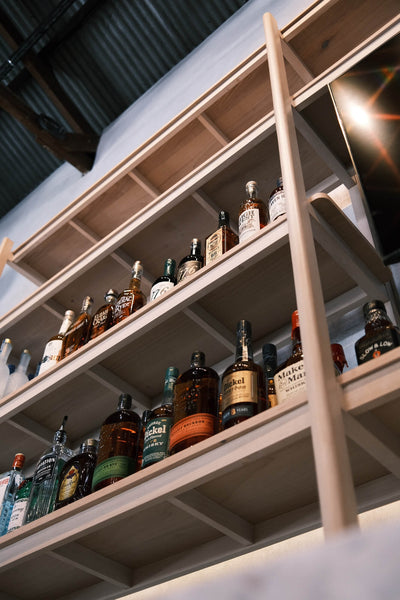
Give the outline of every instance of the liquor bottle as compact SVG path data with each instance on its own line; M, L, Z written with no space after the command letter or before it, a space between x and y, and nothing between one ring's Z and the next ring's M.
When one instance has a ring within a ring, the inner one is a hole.
M237 235L230 227L230 220L229 213L222 209L219 213L219 223L217 231L216 231L207 237L205 243L205 265L209 264L229 250L239 243L239 239Z
M355 348L356 356L359 365L376 358L394 348L400 346L400 332L399 328L393 325L387 313L383 302L379 300L373 300L363 305L363 311L365 322L365 335L355 342Z
M12 347L11 341L9 338L5 338L2 343L0 351L0 398L4 397L4 394L8 381L10 375L10 371L7 363Z
M168 367L165 375L163 395L161 406L152 410L146 424L144 435L142 467L145 467L160 461L167 457L169 453L169 445L170 431L173 419L173 410L174 388L179 372L176 367Z
M137 457L137 465L136 470L140 470L142 466L143 453L144 441L144 436L147 423L153 411L147 409L143 411L141 419L141 427L139 437Z
M267 407L269 408L277 405L277 401L274 377L276 371L277 365L277 350L275 345L270 343L265 343L262 348L264 371L267 399Z
M22 480L17 490L8 525L7 533L15 530L22 526L24 522L25 517L28 506L32 483L33 477L28 477Z
M41 374L58 363L62 357L63 340L66 333L72 324L76 314L71 310L66 310L58 333L50 338L46 344L41 362L39 367L38 374Z
M33 476L32 487L25 522L31 522L53 511L57 492L60 473L65 463L73 454L71 450L66 446L67 436L65 429L65 424L68 418L65 416L61 425L54 435L52 446L42 454L36 466Z
M116 301L118 297L118 293L113 289L109 289L104 296L105 302L95 313L92 319L89 334L89 338L90 340L95 338L102 333L112 327L114 320L114 310Z
M83 301L81 311L77 318L70 327L66 333L63 339L62 354L64 358L68 356L80 348L87 343L89 331L91 323L93 306L93 298L86 296Z
M55 509L58 509L90 494L92 487L92 478L96 464L98 443L98 439L89 439L81 444L79 452L68 460L64 465L60 474L58 488L55 503Z
M146 300L144 295L140 288L141 286L141 280L143 273L143 268L140 261L135 261L132 268L132 274L129 286L129 288L123 290L117 299L114 310L114 325L118 323L133 313L146 304Z
M300 334L300 328L298 311L296 309L292 314L292 331L291 335L292 345L292 349L290 357L278 367L274 378L278 405L288 400L298 393L306 388L306 379L304 365L304 360Z
M331 346L332 357L334 364L336 374L338 375L342 373L344 369L344 367L348 365L342 345L334 342Z
M201 253L201 242L198 238L193 238L191 244L190 254L181 259L178 267L177 276L177 281L178 283L184 279L192 275L202 268L204 263L204 259Z
M192 354L190 368L176 379L173 404L173 424L170 431L170 455L189 447L211 436L217 432L218 409L218 396L219 378L217 373L211 368L205 366L205 353L197 351Z
M221 390L222 396L222 428L226 429L247 419L261 412L267 408L266 393L263 370L261 366L255 363L253 359L251 324L245 320L240 320L237 325L236 340L236 351L235 362L225 370L222 376Z
M282 177L278 177L276 188L271 192L268 202L269 216L271 223L275 220L280 216L286 213L286 199L283 186L283 182Z
M150 301L152 301L166 293L170 289L176 285L177 281L175 275L176 262L173 258L169 258L165 260L164 266L164 270L163 274L155 280L151 288L150 295Z
M239 211L238 226L239 224L239 241L240 243L246 240L262 228L266 226L268 221L266 207L262 200L257 197L258 193L257 183L254 181L249 181L246 185L247 198L243 200L240 206Z
M20 484L23 479L22 470L25 460L25 456L21 453L17 453L12 464L11 470L4 476L0 480L0 536L6 534L15 498L16 493Z
M27 371L31 359L31 355L28 349L24 349L21 354L19 363L15 369L10 375L8 379L4 394L6 396L16 391L26 383L28 382L28 378Z
M128 394L120 394L117 411L113 412L103 423L101 428L97 460L92 483L92 490L97 491L135 472L137 463L138 442L141 426L141 419L134 411L130 410L132 405L132 397Z

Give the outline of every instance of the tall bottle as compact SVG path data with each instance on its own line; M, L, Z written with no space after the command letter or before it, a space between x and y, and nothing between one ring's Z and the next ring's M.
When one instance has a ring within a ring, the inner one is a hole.
M89 334L89 339L93 339L107 330L113 325L115 304L118 297L118 292L113 289L109 289L105 294L104 298L106 303L98 309L93 316L91 323Z
M373 300L363 305L363 310L365 322L365 335L355 342L355 350L358 364L362 364L372 359L374 359L394 348L400 346L400 329L394 325L387 314L384 303L379 300Z
M177 367L168 367L165 375L163 395L161 406L152 410L149 416L145 427L144 436L143 449L142 468L160 461L167 457L169 453L169 447L170 431L173 420L173 404L175 383L179 373Z
M5 338L2 343L0 351L0 398L4 397L4 393L10 376L10 371L7 362L12 349L12 344L10 338Z
M32 477L28 477L25 479L23 479L19 486L18 486L7 529L7 533L15 530L22 526L24 522L28 506L32 483Z
M0 479L0 535L4 535L7 531L10 518L17 490L20 484L23 479L22 470L25 460L25 456L21 453L16 453L12 466L9 472Z
M58 333L51 337L46 344L41 362L39 367L38 374L41 374L57 364L62 359L63 340L66 333L74 321L75 315L74 311L70 310L66 310Z
M264 370L264 375L266 388L267 400L267 404L268 408L272 407L277 405L277 399L274 378L277 366L277 350L275 344L267 343L263 345L262 350Z
M132 274L129 287L121 292L116 302L114 312L114 325L118 323L139 309L146 304L146 300L141 288L141 281L143 273L143 267L140 261L135 261L132 268Z
M6 387L4 393L5 396L12 393L16 391L21 387L28 382L28 376L27 371L31 359L31 355L28 349L24 349L21 354L19 363L14 371L10 375L8 379Z
M132 397L128 394L120 394L118 408L103 423L100 432L99 447L95 470L93 475L92 490L97 491L135 472L137 464L138 441L141 427L141 418L131 409L132 403Z
M268 202L269 216L271 223L275 220L280 216L286 213L286 199L283 186L283 181L281 175L277 181L276 187L271 193Z
M97 458L98 439L89 439L81 444L79 452L68 460L64 465L60 474L54 509L58 509L90 494L92 487L92 480Z
M205 245L205 264L208 265L229 250L239 243L239 239L236 233L231 229L229 212L222 210L219 213L219 221L217 230L206 238Z
M31 522L53 511L57 492L60 473L65 463L72 455L72 451L66 446L67 436L65 429L65 424L68 418L65 416L61 425L54 435L52 446L42 454L36 466L33 476L32 486L26 518L25 522Z
M142 466L143 455L144 441L144 436L147 423L152 413L151 409L147 409L143 411L141 418L141 427L140 431L138 444L137 461L137 466L136 470L140 470Z
M64 358L68 356L80 348L87 343L91 323L93 306L93 298L89 296L86 296L83 301L80 314L67 331L63 339L63 346L62 353Z
M182 258L179 264L177 274L177 282L181 281L192 275L202 268L204 263L204 258L201 253L201 241L196 238L192 238L190 253L186 257Z
M266 206L262 200L258 198L258 187L256 181L249 181L246 185L247 198L244 199L241 204L239 210L238 224L239 228L239 241L243 242L253 235L262 228L266 226L268 221Z
M235 362L223 372L221 385L222 401L222 428L226 429L255 415L267 408L266 393L263 370L261 366L255 363L253 359L251 323L245 320L240 320L237 325L236 338L236 351Z
M150 302L156 299L164 294L170 289L176 285L177 281L175 275L176 261L171 258L166 258L164 265L164 270L163 274L155 280L151 288L150 295Z
M292 314L292 330L291 334L292 346L291 356L278 367L274 378L278 405L290 399L298 393L305 390L306 386L306 377L305 373L303 351L301 342L299 316L298 312L296 309Z
M172 454L189 447L211 436L217 432L218 420L218 398L219 378L217 373L211 368L205 366L205 353L196 350L191 357L190 368L178 377L175 384L173 407L173 423L170 433L170 453Z

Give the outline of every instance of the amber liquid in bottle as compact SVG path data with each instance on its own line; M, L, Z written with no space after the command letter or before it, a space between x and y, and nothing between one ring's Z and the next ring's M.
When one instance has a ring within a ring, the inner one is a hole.
M93 316L89 335L89 339L93 339L112 327L114 320L114 308L118 295L116 291L110 288L106 293L104 297L106 303L97 310Z
M246 184L247 197L240 205L238 218L239 232L239 241L242 242L246 240L268 224L268 219L266 206L262 200L257 197L258 193L257 183L255 181L251 181Z
M205 244L205 263L208 265L233 247L238 244L239 240L238 236L230 227L230 219L228 211L221 210L219 214L219 227L214 233L207 237Z
M78 317L66 333L63 340L63 358L67 357L85 344L88 340L92 316L93 299L89 296L84 298L81 311Z
M84 497L91 494L93 473L96 465L98 441L95 439L89 439L81 444L79 453L69 459L63 467L60 474L58 491L56 496L55 509L58 509Z
M188 278L202 268L204 263L204 258L201 254L201 241L196 238L194 238L191 243L191 247L190 254L181 259L178 267L177 276L177 281L178 283L184 279Z
M122 291L117 300L114 311L114 325L126 318L135 312L146 304L146 299L140 288L143 271L142 265L140 261L136 261L133 266L132 271L132 277L130 283L129 288Z
M374 300L365 304L363 308L365 323L365 335L358 340L355 344L355 350L358 364L362 364L379 356L400 345L400 330L392 323L387 314L385 308L384 303L379 300Z
M65 335L75 319L75 313L71 310L67 310L58 333L49 339L45 347L41 363L39 369L38 374L41 374L57 364L61 360L63 351L63 342Z

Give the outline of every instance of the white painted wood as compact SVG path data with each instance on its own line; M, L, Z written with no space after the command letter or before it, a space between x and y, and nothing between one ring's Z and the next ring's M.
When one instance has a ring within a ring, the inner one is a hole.
M349 191L357 225L360 230L369 242L374 246L376 246L373 237L371 229L372 224L368 216L367 211L365 207L363 197L359 185L354 185Z
M282 39L282 49L283 55L286 60L290 64L305 83L311 82L314 78L313 74L304 62L300 59L298 55L293 49L288 42L287 43L283 37Z
M203 190L199 189L191 194L198 204L214 218L216 223L217 228L220 207L215 204L212 199L207 196Z

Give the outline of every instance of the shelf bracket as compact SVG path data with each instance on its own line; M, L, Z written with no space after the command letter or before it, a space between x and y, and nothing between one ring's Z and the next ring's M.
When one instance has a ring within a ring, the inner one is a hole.
M232 341L232 332L223 326L218 320L213 317L198 304L194 304L189 308L185 308L181 311L188 317L199 325L213 337L225 346L231 353L235 354L235 345Z
M140 173L138 169L133 169L126 174L141 187L145 191L155 200L161 193L145 176Z
M202 113L197 116L198 121L209 131L222 146L225 146L230 143L231 140L224 134L210 118L206 113Z
M90 377L117 394L126 393L130 394L132 396L133 402L139 409L151 409L151 401L147 396L119 377L101 365L98 364L91 367L86 373Z

